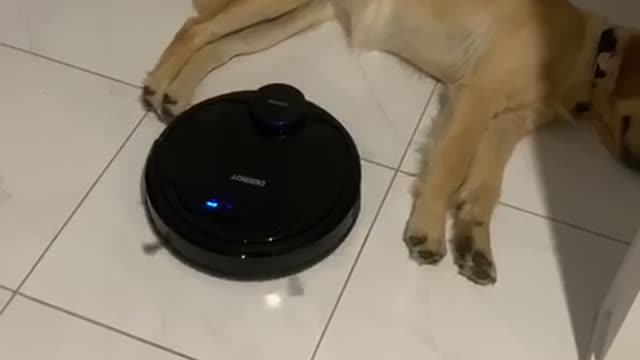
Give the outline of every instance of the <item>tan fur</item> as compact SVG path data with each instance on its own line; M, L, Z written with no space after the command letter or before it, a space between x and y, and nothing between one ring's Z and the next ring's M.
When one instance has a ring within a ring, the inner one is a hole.
M615 53L602 55L597 61L609 74L594 83L593 70L599 37L607 24L603 18L577 8L565 0L193 0L197 16L186 21L145 81L144 102L168 118L186 109L196 86L207 73L238 55L260 51L315 25L333 19L341 23L352 46L383 51L396 55L444 83L451 99L445 112L446 123L431 149L423 154L425 165L415 184L415 200L405 237L412 255L420 262L435 264L445 255L445 223L447 214L454 209L454 254L461 273L478 284L491 284L497 279L490 246L489 222L499 197L503 172L516 144L533 129L557 119L571 118L574 105L580 101L592 103L592 110L584 117L592 123L611 153L631 163L640 155L640 84L640 36L631 29L615 27L620 44Z

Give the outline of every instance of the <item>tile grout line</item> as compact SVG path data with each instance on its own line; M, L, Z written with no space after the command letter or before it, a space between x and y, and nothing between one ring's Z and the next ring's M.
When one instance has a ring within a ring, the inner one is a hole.
M367 163L393 171L397 170L393 167L377 161L368 159L363 157L361 157L360 160Z
M52 57L19 47L6 43L0 41L0 47L2 47L16 51L25 54L29 55L52 62L65 67L69 68L92 75L124 85L130 87L141 89L141 85L136 85L120 79L104 74L76 65L59 60Z
M410 177L417 177L417 174L415 173L411 173L413 172L401 169L398 169L400 173L401 173Z
M374 216L371 224L366 234L362 244L359 248L353 263L350 268L343 285L333 306L328 318L311 355L310 360L315 360L318 352L328 331L339 306L349 284L356 267L363 252L367 242L373 230L394 183L398 173L397 169L392 176L378 208Z
M390 180L386 190L375 213L370 226L351 266L336 300L311 355L309 360L315 360L319 350L327 333L335 315L352 277L359 260L363 253L370 236L375 226L394 184L397 177L400 172L400 168L411 146L414 137L420 127L421 123L435 92L436 87L434 87L429 95L420 115L416 125L411 135L410 140L406 146L397 167L393 170L394 172ZM382 166L388 169L390 167Z
M498 204L513 210L517 211L539 218L555 223L563 225L571 228L575 230L581 231L592 235L597 236L609 241L622 245L629 246L630 244L622 240L581 226L559 219L542 214L537 213L517 206L500 201Z
M0 288L8 290L12 293L4 306L0 311L0 318L16 297L19 296L26 299L59 312L63 313L76 319L91 324L141 343L182 358L186 360L198 360L198 359L181 352L151 341L145 339L112 326L100 322L72 311L21 292L20 290L35 270L54 243L59 237L71 220L75 215L115 161L137 131L149 113L145 112L135 125L111 158L100 173L82 198L56 233L43 252L15 290L8 288L0 284Z
M72 311L37 298L24 293L20 291L23 286L38 266L48 251L59 237L71 220L75 215L115 161L137 131L149 113L145 112L135 125L87 191L79 202L56 233L30 270L15 290L8 288L0 284L0 288L8 290L12 293L4 306L0 311L0 318L9 306L17 296L24 298L77 319L91 324L163 351L182 358L186 360L198 360L198 359L181 352L150 341L117 328L100 322Z
M26 282L38 266L49 250L84 203L90 194L99 182L132 137L133 135L138 129L147 115L146 111L143 116L139 119L133 128L101 171L88 189L78 203L64 221L30 269L16 288L11 296L6 303L0 310L0 318Z
M63 313L76 319L96 326L109 331L114 332L129 339L140 342L152 347L169 353L187 360L198 360L198 359L181 352L151 341L145 339L117 328L90 318L53 304L26 294L21 292L16 292L16 295L56 311Z

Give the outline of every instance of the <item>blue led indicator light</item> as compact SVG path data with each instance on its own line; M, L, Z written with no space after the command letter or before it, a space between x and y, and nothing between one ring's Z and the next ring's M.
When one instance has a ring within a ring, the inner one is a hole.
M233 209L233 205L225 201L221 201L217 199L213 198L204 202L204 205L209 209L214 210L218 210L223 209L227 211L231 211Z

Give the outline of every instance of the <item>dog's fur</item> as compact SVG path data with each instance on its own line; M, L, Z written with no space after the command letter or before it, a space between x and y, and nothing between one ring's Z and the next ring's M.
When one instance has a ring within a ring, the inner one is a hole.
M447 124L430 151L423 154L424 161L430 165L428 177L425 170L416 180L413 211L407 225L405 239L414 258L422 263L436 264L445 256L445 220L451 209L454 217L454 256L462 274L478 284L491 284L497 280L490 245L489 222L499 197L503 172L516 143L533 129L557 119L571 119L578 115L592 123L609 152L632 167L640 167L640 33L628 28L607 24L605 19L576 7L565 0L192 0L198 15L186 21L146 80L143 95L144 103L169 119L187 107L198 84L207 73L238 55L254 53L272 46L312 26L334 19L341 24L351 44L360 48L383 51L401 58L446 84L451 100L446 115ZM607 49L598 49L605 29L610 29ZM593 76L596 67L600 75Z

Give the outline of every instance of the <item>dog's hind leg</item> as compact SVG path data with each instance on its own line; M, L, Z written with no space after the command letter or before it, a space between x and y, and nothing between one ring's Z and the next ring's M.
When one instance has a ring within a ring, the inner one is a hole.
M203 47L189 60L179 74L162 95L163 100L158 109L166 120L170 119L185 109L189 104L193 94L199 83L210 71L223 65L236 56L249 54L261 51L271 47L313 26L324 22L333 18L333 12L329 3L324 0L313 0L313 1L270 21L260 23L246 29L226 36Z
M232 33L243 30L258 23L274 19L301 6L311 0L233 0L226 5L220 13L203 21L199 17L193 18L181 29L167 49L154 69L144 82L143 96L145 104L151 103L156 106L161 102L159 91L166 88L177 76L182 68L195 53L206 45Z
M467 174L478 145L494 111L491 99L491 92L481 86L467 85L454 92L452 100L448 106L450 110L446 119L447 123L429 154L423 154L423 158L429 165L416 180L413 210L407 224L405 239L410 249L411 255L418 263L437 264L446 254L445 233L446 218L456 191L460 188Z
M225 8L232 0L192 0L193 7L196 11L196 15L187 19L181 27L175 34L172 40L162 53L156 64L156 67L167 60L168 56L175 51L174 49L176 45L181 42L183 37L189 32L192 27L199 23L205 22L215 16ZM145 85L143 92L143 100L146 104L147 107L151 107L151 98L157 90Z
M210 18L215 16L225 9L224 8L234 0L192 0L192 5L197 13L198 17L205 18Z

